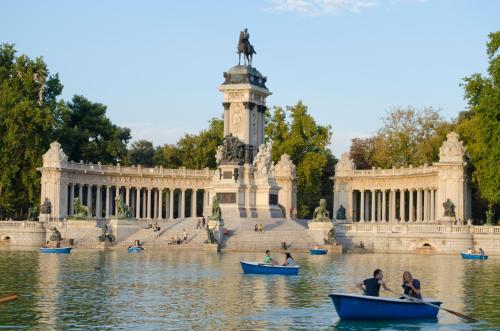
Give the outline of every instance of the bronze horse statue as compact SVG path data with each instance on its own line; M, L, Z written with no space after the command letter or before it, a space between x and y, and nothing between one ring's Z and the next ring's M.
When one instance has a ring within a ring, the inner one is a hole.
M243 52L245 65L252 65L252 62L253 54L256 54L254 47L250 44L249 39L250 36L247 29L245 27L244 31L240 31L239 40L238 44L237 51L239 58L238 66L239 65L241 65L241 55Z

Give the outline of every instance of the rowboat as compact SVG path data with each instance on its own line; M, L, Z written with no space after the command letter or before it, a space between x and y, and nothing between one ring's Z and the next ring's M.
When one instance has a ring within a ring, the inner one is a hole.
M323 255L327 254L328 250L326 249L310 249L310 254L313 255Z
M477 254L461 252L460 253L463 259L473 259L484 260L488 259L488 256L486 255Z
M256 262L240 261L243 272L247 274L266 274L289 275L298 275L299 270L301 266L284 266L265 264L260 263Z
M419 319L435 319L439 311L438 307L443 303L439 301L427 299L425 302L435 305L435 307L419 302L403 299L389 298L339 293L334 293L329 295L340 318L347 320L396 320Z
M56 248L42 247L39 249L41 253L62 253L66 254L71 252L72 248L73 247L64 247Z
M128 250L128 252L142 252L144 249L140 246L132 246L134 247L129 247Z

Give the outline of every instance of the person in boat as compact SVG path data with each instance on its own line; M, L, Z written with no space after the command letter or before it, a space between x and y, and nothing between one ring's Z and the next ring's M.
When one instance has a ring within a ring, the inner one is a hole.
M472 254L472 249L470 248L469 247L467 252L468 254Z
M283 266L295 266L297 265L295 261L291 255L292 254L288 253L289 252L285 253L285 263L284 261Z
M56 248L60 248L61 246L61 242L59 241L57 241L55 246Z
M313 248L314 250L318 250L321 249L319 245L317 243Z
M481 248L479 248L479 254L482 256L486 255L485 254L484 250Z
M270 250L266 250L266 255L265 255L263 260L264 262L264 264L278 265L278 263L273 259L272 258L270 254Z
M364 294L368 296L374 296L378 297L380 292L380 287L382 286L386 291L390 291L390 290L386 285L383 279L383 273L381 269L376 269L373 273L373 278L369 278L357 283L356 285L362 290L363 290Z
M422 299L421 293L420 290L420 281L417 279L413 278L410 272L406 270L403 274L403 282L402 286L404 290L404 294L408 296L413 297L418 299Z
M49 248L50 246L50 241L46 241L46 242L43 247L44 248Z

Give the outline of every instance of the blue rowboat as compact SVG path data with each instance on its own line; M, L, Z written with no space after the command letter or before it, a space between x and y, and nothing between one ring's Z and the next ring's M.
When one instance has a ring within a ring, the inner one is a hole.
M323 255L327 254L328 250L326 249L311 249L310 252L311 255Z
M128 252L142 252L144 249L142 247L138 246L132 246L134 247L129 247L128 250Z
M487 255L475 254L462 252L460 253L463 259L473 259L484 260L488 259L488 257Z
M247 274L266 274L289 275L298 275L299 270L301 266L284 266L264 264L255 262L240 261L243 272Z
M66 247L54 248L42 247L39 249L41 253L62 253L66 254L71 252L72 247Z
M419 319L435 319L438 313L439 309L425 304L405 299L401 299L378 297L350 294L334 293L329 295L340 318L346 320L396 320ZM425 301L438 307L443 303L435 300L427 300Z

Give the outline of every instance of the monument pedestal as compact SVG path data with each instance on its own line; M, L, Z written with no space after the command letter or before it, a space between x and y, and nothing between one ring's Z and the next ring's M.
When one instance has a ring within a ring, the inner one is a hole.
M455 224L456 220L454 217L448 216L443 216L438 220L438 224L445 225L446 225L450 226Z
M316 222L312 221L308 223L309 233L312 238L319 244L324 244L326 239L327 240L329 239L328 235L331 229L335 228L334 227L331 221L325 222Z
M112 247L113 245L113 243L111 242L99 242L96 244L96 248L101 249L107 249Z
M220 251L220 248L218 244L214 243L215 244L210 243L207 243L203 244L203 250L205 251L209 251L216 252Z
M110 221L111 230L113 235L116 237L116 241L122 240L128 237L139 230L140 227L136 219L124 219L112 218Z

